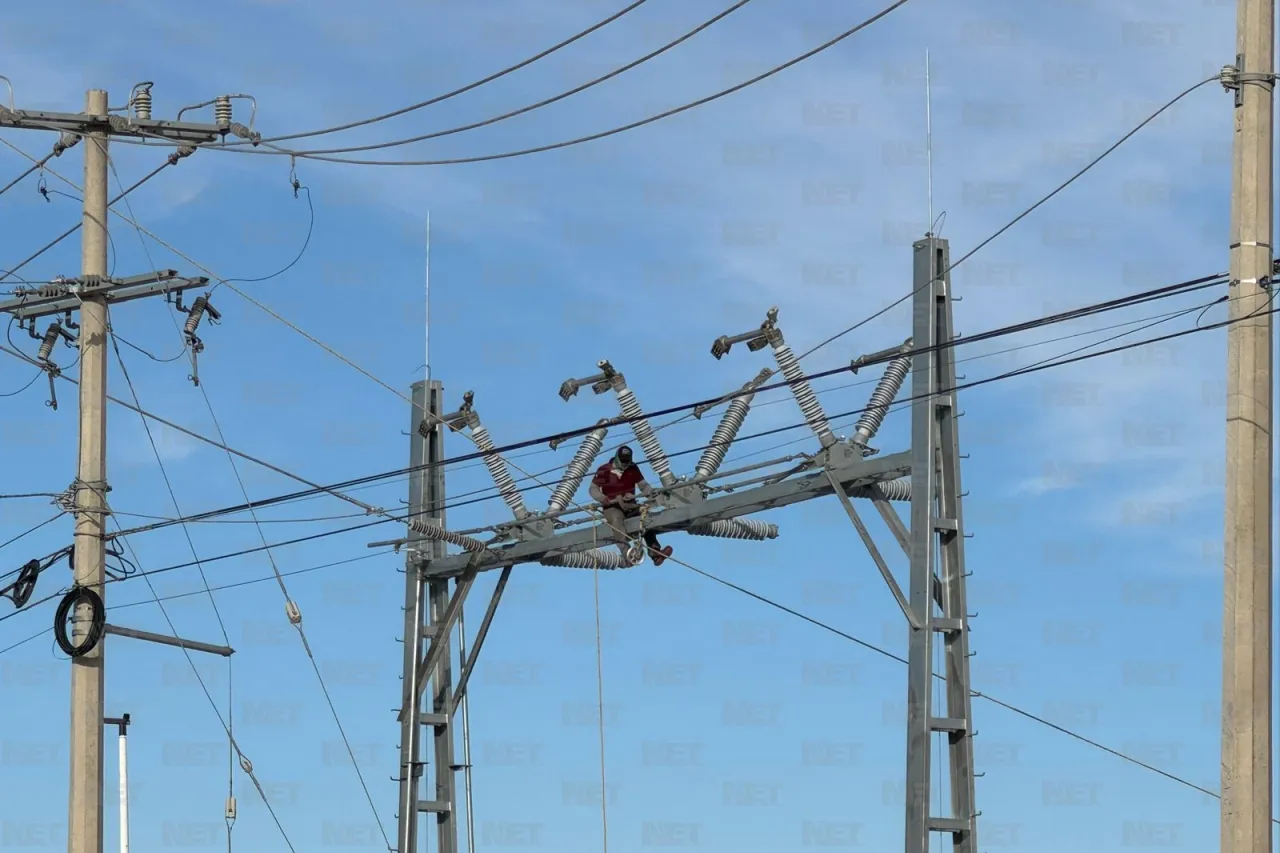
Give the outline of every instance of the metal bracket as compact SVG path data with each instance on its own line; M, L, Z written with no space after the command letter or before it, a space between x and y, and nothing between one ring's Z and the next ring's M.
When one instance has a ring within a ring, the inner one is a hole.
M913 629L919 630L924 626L911 607L900 586L897 582L853 504L845 490L835 478L830 468L824 468L824 473L854 526L892 594Z
M160 634L122 627L109 624L104 624L104 634L131 638L159 644L203 652L225 657L230 657L235 650L229 647L187 640L174 636Z

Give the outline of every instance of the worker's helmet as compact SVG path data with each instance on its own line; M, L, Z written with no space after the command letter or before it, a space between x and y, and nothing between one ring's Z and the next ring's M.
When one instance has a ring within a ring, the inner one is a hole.
M630 465L633 460L633 454L631 448L626 445L621 445L616 452L616 459L624 465Z

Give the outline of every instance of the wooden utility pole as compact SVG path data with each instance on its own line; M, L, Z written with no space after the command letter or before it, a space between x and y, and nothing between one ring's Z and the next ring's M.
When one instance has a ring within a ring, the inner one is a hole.
M1232 283L1228 345L1223 644L1221 853L1272 853L1272 535L1272 323L1270 296L1273 255L1273 113L1275 0L1239 0L1236 69L1227 69L1223 81L1235 93L1233 178L1230 268Z
M73 568L75 584L103 595L105 574L107 315L105 296L86 294L80 308L79 435ZM103 853L103 778L104 644L100 642L83 655L72 658L68 853ZM97 131L85 134L82 242L82 279L108 276L108 133ZM72 638L75 644L83 643L94 619L90 606L85 602L76 607ZM87 92L86 113L93 117L108 114L107 92L95 89Z

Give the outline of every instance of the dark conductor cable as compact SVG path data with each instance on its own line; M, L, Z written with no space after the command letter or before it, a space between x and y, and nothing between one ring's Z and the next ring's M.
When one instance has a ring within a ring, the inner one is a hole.
M949 391L959 391L1100 357L1223 327L1254 318L1260 314L1278 314L1280 308L1264 312L1253 312L1249 315L1209 326L1191 328L1110 348L1105 350L1052 361L957 385ZM382 518L361 524L318 533L285 541L273 543L268 547L275 548L308 542L402 520ZM202 563L207 564L266 550L262 545L203 559ZM194 562L187 562L141 572L132 577L142 577L163 573L193 566ZM792 425L776 428L755 434L751 438L762 437L805 427L805 421ZM834 419L842 419L865 411L869 406L830 416ZM924 398L913 397L898 402L898 405ZM0 617L1 623L13 614Z
M982 332L969 337L904 350L858 363L859 370L891 361L902 356L928 353L1026 331L1191 292L1215 286L1225 279L1225 274L1214 274L1087 306ZM380 481L443 465L451 465L483 458L487 453L479 451L447 459L442 462L408 467L352 479L320 488L312 488L244 504L208 511L187 517L186 521L200 521L217 516L266 506ZM512 443L494 449L489 453L506 453L555 440L563 441L584 435L602 424L612 428L630 423L632 419L621 415L587 427ZM645 418L659 417L689 410L714 402L726 402L751 392L739 390L722 396L644 413ZM128 534L147 532L180 523L174 519L128 529ZM848 372L850 367L841 367L805 375L806 380L819 379ZM791 379L757 387L754 394L791 386Z
M97 646L105 632L105 607L101 595L89 587L77 585L65 595L56 609L53 628L57 645L68 657L75 658L82 657L90 652ZM90 624L86 634L79 645L72 643L68 630L68 621L75 607L82 603L87 603L91 610Z
M494 81L530 65L586 37L643 5L648 0L636 0L622 9L582 31L516 64L452 91L415 104L373 117L323 129L261 139L258 144L278 142L331 134L377 123L440 103ZM228 142L218 147L233 150L233 146L250 145L249 141L241 142Z
M509 112L465 125L393 141L330 149L307 150L306 155L319 155L353 153L391 148L432 140L493 125L553 104L598 85L650 61L682 44L744 6L752 0L738 0L734 4L682 35L641 57L564 92Z
M398 167L452 165L494 161L562 149L612 136L648 125L664 119L713 102L765 80L830 48L877 22L904 5L911 0L897 0L891 5L823 44L741 83L691 102L622 126L573 139L525 149L497 154L429 161L383 161L361 160L310 154L305 151L294 151L263 143L270 150L212 147L208 150L224 150L262 155L285 155L319 161L370 166L394 166Z

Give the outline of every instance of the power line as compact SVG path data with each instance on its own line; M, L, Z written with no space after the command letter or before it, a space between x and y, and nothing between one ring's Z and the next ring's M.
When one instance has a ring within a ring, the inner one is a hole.
M1095 352L1038 364L978 380L958 384L946 391L949 393L974 388L1024 375L1117 353L1194 334L1211 331L1253 318L1261 313L1274 314L1280 309L1271 309L1265 312L1256 312L1234 320L1230 319L1206 326L1200 326ZM378 519L378 520L330 531L325 531L273 544L269 547L280 547L308 542L406 519ZM206 564L262 551L263 547L253 547L204 559ZM754 434L752 438L781 433L803 427L803 422ZM150 571L146 574L158 574L189 567L193 563L181 563ZM831 416L834 420L865 412L869 406ZM28 609L52 599L54 594L29 605ZM898 405L903 405L923 398L914 397L900 401ZM130 579L137 574L106 581L112 583ZM0 617L1 622L21 611L16 611Z
M580 85L554 96L506 113L476 122L448 129L394 141L347 147L306 151L307 156L346 153L352 153L390 148L431 140L497 124L511 118L531 112L553 104L605 82L645 63L671 50L730 15L752 0L738 0L734 4L675 39L641 57Z
M261 155L282 155L319 161L371 166L395 166L400 167L450 165L494 161L561 149L605 138L648 125L664 119L713 102L774 76L832 47L882 19L906 4L910 0L897 1L823 44L741 83L686 104L620 127L560 142L505 153L441 160L389 161L358 160L309 153L305 151L295 151L264 143L268 150L235 148L220 146L209 149Z
M927 353L979 342L1123 308L1216 286L1225 278L1225 274L1216 274L1145 291L1140 293L986 331L973 336L927 346L905 348L900 352L862 362L859 368L888 362L901 356ZM563 441L586 434L602 424L597 423L585 427L520 441L497 447L491 451L470 453L418 467L411 466L348 480L325 487L317 487L251 502L254 509L313 495L320 491L343 490L424 470L440 465L450 465L480 459L492 453L503 453L553 441ZM670 407L643 414L644 418L658 417L690 410L713 403L723 402L751 393L738 390L724 396ZM187 520L202 520L251 508L247 503L198 514ZM851 368L843 367L804 375L803 379L809 381L847 372ZM760 386L754 393L790 387L800 380L786 380ZM610 427L632 423L636 418L620 417L605 420L603 424ZM159 529L174 522L160 522L132 529L131 533ZM692 453L705 448L699 447L682 453ZM533 480L536 475L525 475ZM543 473L553 473L557 468Z
M59 156L79 142L79 137L72 134L64 134L54 146L50 153L40 160L33 163L29 168L0 189L0 196L8 191L34 173L44 168L45 164L54 158Z
M564 40L520 62L449 92L415 104L373 117L323 129L260 139L259 143L271 143L325 135L366 126L393 118L440 103L504 77L555 53L604 27L643 5L647 0L636 0L619 11ZM243 143L231 142L222 147L230 148Z
M177 164L181 159L194 151L193 147L186 145L170 156L160 165L108 202L108 207L120 201L154 177L166 168ZM82 228L83 224L82 220L12 268L0 276L0 281L13 277L17 272L42 255Z
M1179 93L1140 122L1109 147L1049 193L1024 210L945 269L938 273L939 278L945 276L990 243L1006 232L1023 219L1053 198L1102 161L1143 128L1188 95L1207 84L1221 79L1221 73L1199 82ZM801 359L852 332L910 299L926 284L886 306L871 316L828 338L801 355Z
M284 572L281 576L288 577L312 573L321 570L385 556L384 552L363 554L359 556L337 561ZM214 585L209 588L215 592L259 584L275 580L275 574L226 584ZM161 596L157 600L162 602L182 599L206 594L204 589ZM52 628L45 628L32 636L0 650L0 656L52 631ZM110 605L109 611L113 611L155 603L157 599L145 600Z
M1045 726L1085 744L1202 793L1220 799L1221 795L1186 779L1156 767L1030 712L978 690L970 690L971 696L983 699L1041 725ZM686 563L679 564L705 578L742 594L882 656L905 665L906 658L767 597ZM942 675L933 672L934 679L944 679ZM1280 823L1276 818L1273 823Z
M1165 313L1044 339L956 360L957 365L987 359L1145 323L1177 318L1219 304L1222 300L1216 300L1206 305ZM485 487L459 493L441 507L447 510L500 498L496 485ZM327 522L362 517L367 513L345 513L301 518L258 519L258 524L294 524ZM871 378L814 390L818 396L843 390L875 384L879 378ZM800 437L765 449L727 458L725 463L748 458L806 440ZM173 523L173 517L127 512L114 509L113 514L119 517L128 517ZM383 482L369 483L348 488L350 492L393 485L408 474L398 473ZM188 522L218 524L253 524L253 520L187 517ZM752 404L752 412L767 406L788 403L792 397L782 396ZM320 493L282 499L278 505L303 503L327 495ZM512 458L523 459L555 452L547 447L517 455ZM654 433L687 421L691 416L687 415L654 427ZM1093 346L1149 328L1150 324L1087 346ZM457 471L483 467L482 461L458 465ZM564 464L537 472L538 477L564 470ZM705 448L698 448L667 454L672 457L685 455ZM245 511L244 506L227 508L225 515ZM481 499L457 501L456 498L468 498L476 495L488 495ZM521 487L521 493L531 492L542 486ZM529 478L519 477L514 482L526 482ZM891 412L900 408L895 403L890 408ZM844 424L836 429L844 429L852 424ZM136 532L130 528L126 533ZM612 448L601 453L611 452Z

